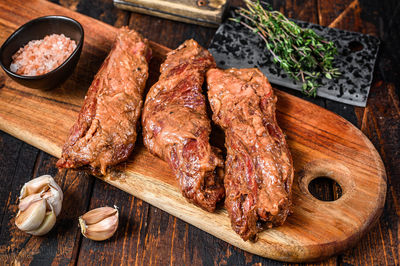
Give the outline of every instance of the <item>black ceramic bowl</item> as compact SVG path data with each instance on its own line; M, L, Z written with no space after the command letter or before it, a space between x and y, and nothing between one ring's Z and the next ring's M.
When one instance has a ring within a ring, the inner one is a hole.
M25 86L37 89L46 90L52 89L67 79L73 71L79 59L82 49L84 38L84 31L80 23L68 17L54 15L37 18L28 22L15 31L3 44L0 49L0 65L7 74L16 81ZM16 74L10 70L10 65L12 60L12 56L22 47L32 40L38 40L42 39L47 35L51 35L52 34L63 34L76 42L77 46L71 55L59 66L55 69L45 74L37 76L25 76Z

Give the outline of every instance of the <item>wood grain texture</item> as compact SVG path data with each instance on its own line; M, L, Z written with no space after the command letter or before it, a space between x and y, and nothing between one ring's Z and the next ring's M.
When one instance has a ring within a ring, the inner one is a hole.
M105 177L105 181L154 205L232 244L250 252L275 259L293 261L314 260L323 258L342 251L355 244L361 236L378 217L383 207L386 191L385 172L379 156L370 142L359 130L343 119L314 105L282 92L277 91L278 97L278 122L286 133L295 163L296 179L294 186L294 213L288 220L284 226L263 232L257 243L243 242L230 228L230 224L225 209L213 214L208 213L186 202L180 194L176 181L165 163L150 155L139 143L134 154L128 163L121 165L118 170ZM2 24L2 40L15 28L33 17L48 13L68 15L80 21L86 32L84 49L77 69L70 80L60 88L50 92L40 92L23 87L5 77L5 84L0 93L0 125L1 129L57 157L60 155L62 145L82 103L84 93L93 75L108 51L114 38L115 28L43 1L33 1L28 15L10 16L24 10L16 3L11 4L4 1L0 5L3 10L0 20L7 23ZM312 197L307 188L309 180L320 175L328 176L340 183L343 189L343 195L339 200L331 202L321 202ZM152 42L155 60L152 69L163 59L168 49ZM154 71L150 73L154 81L158 71Z
M36 149L22 142L6 142L12 137L2 132L1 135L1 149L8 152L3 154L3 156L8 156L8 163L14 166L5 169L14 169L12 173L1 172L2 180L2 186L1 197L7 197L7 203L2 211L0 237L0 264L5 265L32 264L44 262L51 260L56 264L64 264L72 260L76 257L79 246L79 239L80 231L75 220L76 217L85 211L90 195L84 194L93 181L85 177L86 173L81 173L73 178L71 178L72 173L59 173L55 165L55 158ZM57 223L51 232L44 237L33 237L17 229L14 224L15 220L15 215L18 208L18 200L19 192L24 183L35 177L39 176L44 174L51 174L62 189L64 193L63 210L57 218Z
M188 23L192 23L204 26L213 27L217 27L222 21L225 11L229 4L228 0L173 0L113 0L115 6L119 8L164 18Z
M400 42L400 37L394 29L399 27L400 20L396 12L400 6L397 1L385 1L385 5L374 1L365 0L351 1L343 0L339 1L318 1L318 10L321 25L333 25L338 28L357 31L379 37L384 44L380 52L374 77L374 82L371 89L367 108L344 108L329 102L327 107L347 118L360 128L374 144L381 155L387 170L389 190L383 214L376 226L362 239L355 249L349 250L338 258L338 262L354 265L360 264L367 265L395 265L399 264L398 242L399 236L398 226L399 222L398 202L400 190L399 167L394 165L400 165L400 153L396 151L400 145L399 104L399 71L391 71L399 62L399 53L396 48Z
M374 263L384 265L398 265L398 213L397 209L399 196L400 181L398 168L400 156L394 147L400 145L400 136L396 136L396 123L399 119L396 113L384 111L388 108L397 106L393 100L398 99L400 87L394 78L399 77L399 73L390 70L399 64L396 50L400 41L396 29L399 25L399 19L395 19L397 0L387 0L383 6L380 2L370 0L360 0L361 14L356 18L363 29L375 33L387 44L383 48L378 61L380 66L375 73L375 79L379 81L385 77L385 86L373 87L373 90L380 90L380 94L371 94L370 101L379 112L369 112L369 108L354 108L322 99L305 98L339 114L363 130L382 154L388 175L389 191L383 214L377 225L360 241L356 248L348 250L343 254L320 263L317 265L370 265ZM137 250L133 249L129 256L134 263L152 262L164 265L173 263L177 264L204 265L222 264L239 265L281 265L281 263L250 254L212 236L138 199L137 211L151 214L135 217L135 213L131 213L129 218L143 225L141 234L125 235L123 247L113 247L113 264L123 264L125 257L119 255L136 245L137 238L143 239ZM208 43L214 30L140 14L132 13L129 20L136 23L130 27L141 30L146 29L145 36L169 47L175 47L188 38L194 38L204 45ZM296 1L296 6L287 1L270 1L276 10L281 5L287 6L286 12L290 12L293 18L307 19L320 11L330 15L332 21L341 14L342 10L331 5L324 5L328 10L317 8L319 3L324 1L311 1L312 5L303 11L304 1ZM64 5L72 9L78 5L77 11L95 17L90 9L100 10L98 18L109 23L108 17L116 11L107 7L107 0L60 0ZM95 247L86 241L81 247L89 252L81 252L79 262L87 264L95 260L95 254L103 252L104 248L98 245ZM104 202L113 201L115 197L124 198L126 194L118 190L115 194L93 193L92 197L100 198ZM160 234L159 229L166 227L174 228L175 234ZM347 6L353 0L334 1ZM352 29L352 24L346 24L346 18L341 26ZM347 16L349 20L357 14L348 11ZM241 5L241 0L232 1L232 5ZM289 90L287 91L300 97L304 97L299 93ZM144 239L150 239L159 244L153 245ZM84 247L85 243L91 247ZM336 190L333 186L332 193ZM122 21L118 17L116 21Z

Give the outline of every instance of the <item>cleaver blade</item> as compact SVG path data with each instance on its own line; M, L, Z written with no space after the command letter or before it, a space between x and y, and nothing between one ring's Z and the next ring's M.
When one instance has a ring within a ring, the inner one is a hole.
M317 95L324 98L356 106L365 107L367 100L373 76L374 67L378 52L380 40L376 37L359 33L336 29L302 21L292 20L303 28L310 28L327 40L335 43L339 54L335 57L334 66L338 68L341 74L339 77L331 79L321 78L320 82L321 86L318 88ZM209 48L217 63L217 66L224 69L229 68L248 68L257 67L265 74L271 83L285 87L301 91L301 87L302 83L291 78L281 69L273 63L271 55L266 48L263 40L258 36L240 24L230 20L226 19L224 23L220 25L214 36ZM229 16L233 17L237 16L233 8L229 12Z

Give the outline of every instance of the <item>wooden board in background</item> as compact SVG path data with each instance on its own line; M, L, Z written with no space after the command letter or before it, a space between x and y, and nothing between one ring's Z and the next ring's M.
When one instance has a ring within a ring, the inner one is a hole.
M211 27L218 27L222 21L225 13L229 5L229 0L113 0L114 5L119 8L141 13L155 16L188 23Z
M278 99L278 121L288 137L288 142L293 155L296 172L294 187L294 213L283 226L262 232L257 243L245 242L230 229L230 223L225 210L220 210L214 214L208 213L188 203L181 195L174 177L166 164L146 151L143 146L139 143L129 162L105 178L105 181L218 237L249 252L278 260L295 261L318 260L342 251L354 244L379 216L383 206L386 193L386 179L383 165L378 154L370 142L359 130L343 119L324 109L290 95L277 91ZM34 1L28 6L8 0L0 2L0 42L4 41L15 29L32 18L44 15L55 14L67 15L76 19L84 26L86 34L84 48L78 67L69 80L56 90L45 92L30 89L19 85L0 72L0 129L5 131L57 157L61 155L61 147L77 115L90 82L111 47L116 31L113 27L47 2L38 0ZM307 191L308 181L317 176L328 176L336 180L343 187L343 197L332 202L323 202L316 199ZM169 49L153 43L154 59L151 64L150 83L156 80L160 63Z

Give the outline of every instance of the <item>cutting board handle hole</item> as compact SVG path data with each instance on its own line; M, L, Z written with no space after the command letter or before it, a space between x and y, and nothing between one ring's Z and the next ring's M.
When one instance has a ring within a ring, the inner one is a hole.
M342 189L339 183L329 177L325 176L319 176L313 179L312 179L308 185L308 189L312 196L313 196L319 200L324 201L334 201L338 199L342 196Z
M325 202L328 204L341 204L344 202L348 202L349 199L356 197L354 193L356 187L354 181L353 175L349 168L339 161L327 159L317 159L319 160L314 160L306 164L303 169L298 172L297 177L299 187L302 194L313 201L318 200L322 203Z

